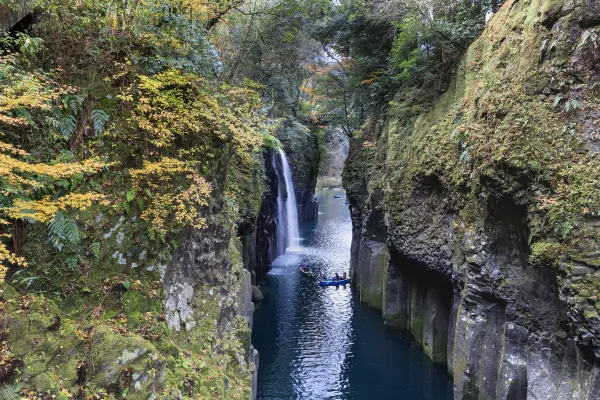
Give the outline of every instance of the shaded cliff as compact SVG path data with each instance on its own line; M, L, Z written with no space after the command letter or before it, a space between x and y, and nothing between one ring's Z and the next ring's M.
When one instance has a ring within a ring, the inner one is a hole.
M262 281L270 269L272 261L276 258L284 244L280 244L277 239L278 219L278 209L277 198L279 194L279 185L281 184L275 169L278 165L278 158L274 149L265 149L263 153L266 185L263 195L260 211L255 221L245 223L240 226L239 230L239 234L243 244L243 254L244 266L252 275L252 284L256 286Z
M240 243L234 235L234 225L222 219L224 211L222 199L217 195L206 210L207 226L203 229L187 228L180 238L180 245L172 257L166 252L161 259L155 259L146 251L136 251L141 234L135 218L101 216L92 216L99 224L105 244L98 257L102 263L85 275L73 274L68 282L58 283L54 290L62 290L60 297L52 292L42 295L4 284L0 291L0 326L3 338L2 361L7 367L1 371L0 398L85 398L115 398L125 396L134 399L212 398L219 397L246 399L251 397L256 372L257 354L250 344L253 306L251 302L252 290L250 273L243 268ZM28 240L30 249L44 244ZM34 269L40 274L40 264Z
M600 353L598 233L600 165L597 154L600 71L600 2L543 1L507 1L457 66L447 92L427 109L399 98L390 104L385 122L371 121L353 139L344 175L353 221L352 271L362 300L381 310L388 324L409 330L434 362L445 363L454 378L455 398L510 399L600 399L598 357Z

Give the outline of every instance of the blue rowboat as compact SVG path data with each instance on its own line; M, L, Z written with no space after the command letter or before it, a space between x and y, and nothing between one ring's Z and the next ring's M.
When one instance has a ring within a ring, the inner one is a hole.
M319 284L322 286L336 286L348 284L350 282L350 278L347 278L347 279L336 281L330 280L332 279L326 280L321 280Z

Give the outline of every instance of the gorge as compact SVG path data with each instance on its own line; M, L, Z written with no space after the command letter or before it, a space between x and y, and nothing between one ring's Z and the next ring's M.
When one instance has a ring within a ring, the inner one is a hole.
M227 399L479 399L600 400L600 125L600 3L596 0L216 0L31 0L0 3L0 131L0 399ZM317 279L348 271L353 286L321 289ZM316 190L318 177L336 183L347 151L341 188ZM314 271L310 278L297 269L304 263Z

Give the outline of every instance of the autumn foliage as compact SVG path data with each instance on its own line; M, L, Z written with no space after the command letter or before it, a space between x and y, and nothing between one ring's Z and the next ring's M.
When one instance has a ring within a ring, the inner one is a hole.
M265 132L260 111L260 101L251 84L235 87L220 84L214 77L220 68L204 28L232 4L226 2L179 1L174 8L160 1L95 1L69 2L41 0L36 3L45 10L44 17L31 34L5 39L9 46L0 59L0 224L5 227L0 245L0 282L10 265L26 265L26 259L19 254L22 238L13 238L16 224L51 224L58 212L74 224L78 213L94 208L99 213L136 215L151 240L171 243L185 227L205 228L215 180L227 182L227 186L218 189L227 196L233 214L237 215L237 197L247 185L256 185L259 149ZM69 265L85 262L85 255L72 253ZM61 31L60 40L53 34Z

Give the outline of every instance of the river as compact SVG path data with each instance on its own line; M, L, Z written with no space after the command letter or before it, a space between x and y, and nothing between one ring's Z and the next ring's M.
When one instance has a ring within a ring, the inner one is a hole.
M343 198L335 200L334 195L344 195L344 191L324 190L317 193L319 204L319 220L303 224L300 228L301 246L293 252L279 257L261 287L265 297L255 312L253 342L260 354L258 400L288 400L295 399L318 400L333 399L356 400L452 400L452 381L443 368L432 364L409 335L385 327L380 312L361 304L356 293L349 287L320 287L316 277L349 270L352 229L348 207ZM310 266L316 276L308 277L300 273L299 268L303 263Z

